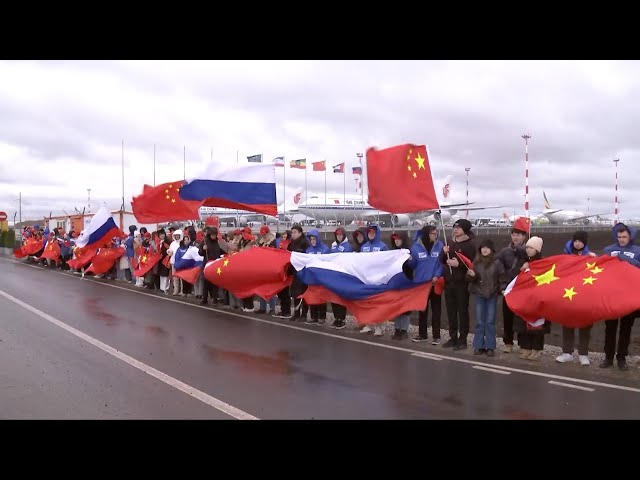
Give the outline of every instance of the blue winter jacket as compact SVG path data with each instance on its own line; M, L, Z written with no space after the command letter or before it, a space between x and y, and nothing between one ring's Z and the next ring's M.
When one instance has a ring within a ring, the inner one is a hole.
M376 252L389 250L387 246L381 239L381 231L377 225L373 225L366 228L365 237L366 241L362 246L360 250L362 252ZM369 241L367 235L367 231L372 227L375 231L375 236L373 241Z
M306 235L309 240L309 246L306 250L306 253L313 254L326 254L330 253L330 248L321 241L319 231L316 229L311 229ZM315 237L317 242L315 247L310 244L310 237Z
M440 277L443 275L444 265L438 260L443 248L443 243L439 240L436 241L429 252L424 245L421 234L421 230L418 230L414 236L413 243L411 250L411 258L409 265L413 271L413 282L420 283L431 281L435 277Z
M621 260L628 262L638 268L640 268L640 247L634 244L637 232L636 230L622 223L618 223L613 228L612 235L614 243L604 248L604 254L612 256L616 256ZM625 247L620 246L617 239L618 230L625 225L629 229L631 236L631 242Z
M569 240L565 245L564 250L564 254L578 255L581 256L588 256L590 253L588 246L585 246L582 251L578 253L574 253L572 249L573 249L573 240Z

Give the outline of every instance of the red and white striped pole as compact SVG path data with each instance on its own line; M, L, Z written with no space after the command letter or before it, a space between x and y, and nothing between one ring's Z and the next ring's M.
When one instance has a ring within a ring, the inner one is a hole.
M619 212L618 207L618 163L620 159L618 158L619 159L614 159L613 161L615 165L615 191L614 208L615 224L617 224L619 220L618 216Z
M525 216L528 220L530 218L529 211L529 179L528 156L528 140L532 136L528 134L524 134L522 137L525 141Z

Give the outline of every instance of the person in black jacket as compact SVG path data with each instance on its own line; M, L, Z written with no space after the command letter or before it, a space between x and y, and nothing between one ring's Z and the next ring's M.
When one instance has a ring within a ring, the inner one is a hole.
M509 284L520 272L521 267L526 261L527 257L525 249L525 244L530 228L526 218L520 217L514 223L512 231L510 235L511 239L510 245L504 248L498 253L497 258L503 265L503 273L500 278L500 287L502 295ZM514 334L514 314L503 297L502 304L504 353L511 353L513 348Z
M274 315L279 318L286 318L295 321L297 318L306 319L308 311L308 305L301 299L296 298L306 291L306 285L299 281L295 275L295 270L290 264L288 274L295 276L291 286L282 290L277 294L280 300L281 310L280 315ZM297 224L291 228L291 241L286 250L293 252L305 253L310 244L305 236L301 225ZM291 299L293 296L295 303L294 314L291 313Z
M218 238L218 229L215 227L207 227L206 231L206 235L203 242L199 247L199 255L204 256L205 266L209 261L213 261L219 258L224 254L224 250L219 243ZM203 288L201 305L208 305L208 296L210 296L214 305L218 303L218 287L211 283L205 278L203 278Z
M443 348L453 348L459 350L467 348L467 338L470 326L469 309L469 301L470 295L466 278L467 267L456 253L460 253L473 262L476 254L475 236L471 230L472 226L467 219L458 219L453 226L453 237L450 245L444 246L439 261L444 264L445 289L444 293L448 319L450 339L443 344Z

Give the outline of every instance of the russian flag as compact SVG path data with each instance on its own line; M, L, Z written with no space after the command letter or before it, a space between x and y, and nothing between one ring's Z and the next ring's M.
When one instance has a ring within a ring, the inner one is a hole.
M120 230L113 219L111 214L105 207L101 207L91 220L88 226L80 234L76 240L76 246L80 248L99 248L104 246L111 242L113 238L121 235Z
M212 164L203 175L187 181L180 189L180 197L184 200L202 201L204 206L219 207L252 211L268 215L277 215L276 183L275 176L275 164L252 164L228 165Z
M312 255L292 252L290 261L295 270L300 281L309 287L301 297L310 305L332 302L346 306L360 324L374 324L392 320L404 312L424 310L431 287L431 282L415 283L404 274L403 265L411 256L409 250L401 249L381 252L355 252L319 255Z
M191 246L185 250L181 248L176 252L174 266L176 271L175 275L191 284L195 284L199 275L203 268L204 264L204 257L199 255L198 248Z

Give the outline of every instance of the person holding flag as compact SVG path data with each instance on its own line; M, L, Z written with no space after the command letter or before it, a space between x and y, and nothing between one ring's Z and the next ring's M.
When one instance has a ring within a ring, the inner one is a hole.
M618 368L623 371L628 370L626 359L631 336L631 332L635 319L639 312L635 311L618 319L605 320L605 344L604 348L605 358L599 366L602 368L607 368L613 365L614 356L616 357ZM613 228L612 234L614 243L604 248L604 255L614 256L640 269L640 247L633 244L636 238L637 231L628 226L623 223L618 223ZM620 330L616 352L616 337L618 329L618 325L620 325ZM631 291L629 295L635 295Z
M518 344L521 351L519 359L538 360L544 348L544 335L550 332L550 322L545 319L543 325L539 327L532 327L519 316L514 316L514 331L518 333ZM533 236L527 242L525 248L527 257L526 261L521 268L521 272L526 272L529 268L529 263L543 258L541 253L543 246L543 241L541 237Z
M439 258L440 262L444 265L445 290L444 292L448 318L450 339L443 344L443 348L452 348L456 350L466 349L469 330L469 301L470 295L466 278L466 273L469 268L462 259L472 262L476 255L475 236L472 230L472 225L467 219L458 219L453 226L453 236L451 245L445 245Z

